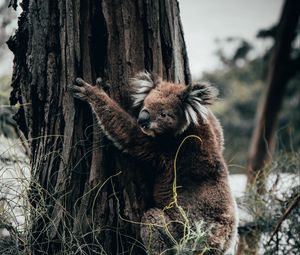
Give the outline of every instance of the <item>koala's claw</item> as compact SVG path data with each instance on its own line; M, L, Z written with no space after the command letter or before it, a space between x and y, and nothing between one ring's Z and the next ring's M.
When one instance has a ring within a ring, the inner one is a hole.
M76 98L83 100L87 99L87 92L89 84L84 81L84 80L80 78L76 78L74 84L68 86L68 89L71 93L72 91L73 96Z
M75 93L79 92L84 93L85 92L85 88L83 87L82 87L75 85L69 85L68 88L71 92Z
M100 77L99 76L96 80L96 84L100 86L104 85L103 84L103 79Z
M85 95L81 93L73 93L73 97L78 99L85 100L86 99L86 95Z
M86 92L84 88L82 87L81 87L74 85L69 85L68 88L68 90L72 93L73 97L74 97L78 99L84 100L87 97L85 92Z
M100 77L99 76L96 80L96 84L106 92L109 92L111 88L111 85L105 81Z
M81 78L80 79L79 77L75 79L75 81L76 85L81 86L91 86Z

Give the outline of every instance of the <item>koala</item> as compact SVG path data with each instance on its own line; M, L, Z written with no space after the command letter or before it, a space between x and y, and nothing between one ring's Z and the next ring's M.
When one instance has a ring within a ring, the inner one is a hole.
M154 207L145 212L141 220L140 235L148 254L226 254L232 246L237 232L237 221L236 206L228 184L228 171L223 156L223 138L222 129L219 122L208 107L214 102L218 93L216 89L208 84L196 84L188 85L169 82L146 72L139 72L130 82L132 90L133 108L137 109L138 116L132 116L118 105L105 91L98 80L98 86L92 86L78 77L75 83L69 87L75 97L88 102L96 115L100 125L106 135L120 151L149 164L155 173L155 180L153 184L153 193Z

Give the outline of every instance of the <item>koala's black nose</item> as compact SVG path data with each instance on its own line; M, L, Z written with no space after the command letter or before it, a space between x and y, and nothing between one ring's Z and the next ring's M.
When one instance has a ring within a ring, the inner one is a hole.
M140 113L137 121L139 125L143 128L149 128L150 122L150 113L146 110L142 110Z

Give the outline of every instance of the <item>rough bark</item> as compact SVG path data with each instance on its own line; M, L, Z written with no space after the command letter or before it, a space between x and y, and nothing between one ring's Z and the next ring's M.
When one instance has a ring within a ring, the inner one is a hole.
M150 206L147 171L137 168L131 158L121 155L101 133L87 104L74 100L67 90L67 85L72 83L76 76L82 76L86 81L95 82L96 77L102 77L111 84L111 95L127 110L130 104L128 79L137 71L147 69L173 81L190 83L190 74L177 1L159 0L136 1L132 0L117 1L73 0L23 0L22 4L23 12L19 20L19 27L15 36L7 43L15 55L11 99L12 104L20 103L22 105L16 117L19 127L28 139L31 152L32 179L29 194L31 206L31 228L28 237L30 254L99 254L104 251L108 254L143 254L144 250L140 242L139 231L139 222L143 211Z

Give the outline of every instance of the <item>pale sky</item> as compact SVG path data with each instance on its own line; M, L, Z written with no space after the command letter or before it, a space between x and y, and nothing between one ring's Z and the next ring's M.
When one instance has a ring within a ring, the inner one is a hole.
M247 39L251 42L258 48L257 53L262 52L267 46L269 42L264 42L255 38L255 36L259 29L267 28L275 24L279 19L283 0L179 0L179 4L181 12L181 18L183 26L185 39L187 46L191 72L194 78L200 76L203 71L212 70L216 68L220 65L217 58L214 53L217 48L215 41L216 38L223 39L229 36L238 36Z

